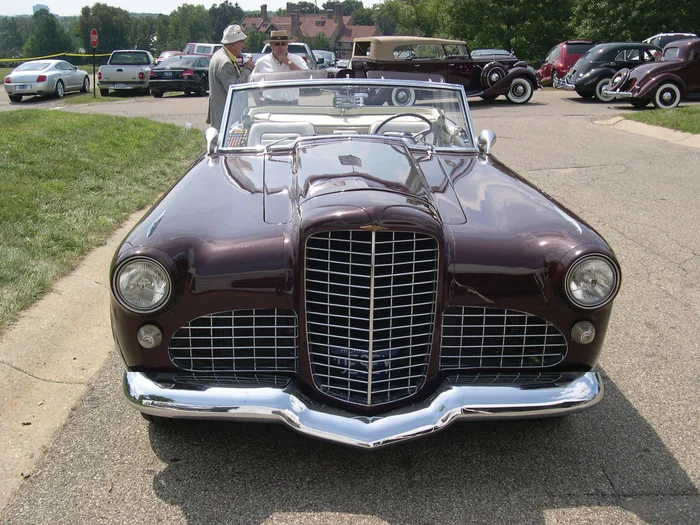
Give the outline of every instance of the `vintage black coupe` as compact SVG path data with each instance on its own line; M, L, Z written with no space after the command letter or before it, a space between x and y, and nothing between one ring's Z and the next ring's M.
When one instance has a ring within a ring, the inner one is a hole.
M376 447L440 431L455 421L560 416L591 407L602 398L602 381L595 370L620 282L620 267L611 248L588 224L499 162L491 153L496 136L489 130L475 136L463 87L451 84L408 80L328 79L254 82L232 87L220 131L207 129L207 151L149 212L120 245L111 267L111 314L114 337L127 368L123 382L127 400L151 422L165 422L172 418L277 421L310 436L359 447ZM420 98L411 108L365 104L370 94L398 89L412 89Z
M491 54L472 55L465 41L407 36L379 36L355 39L352 58L348 68L337 72L339 78L351 77L358 78L370 77L375 78L388 77L387 73L418 74L463 86L467 96L492 100L503 94L511 103L524 104L530 100L534 91L540 87L535 70L525 62L517 59L512 53L502 54L495 50ZM389 104L411 106L415 100L415 93L400 89L392 92L387 92L386 100Z
M567 75L560 79L555 79L553 87L570 90L575 90L578 95L584 98L594 97L601 102L609 102L615 99L613 95L604 93L615 74L623 68L632 68L654 61L656 57L661 55L661 49L651 44L628 42L617 42L600 44L587 51L575 64Z

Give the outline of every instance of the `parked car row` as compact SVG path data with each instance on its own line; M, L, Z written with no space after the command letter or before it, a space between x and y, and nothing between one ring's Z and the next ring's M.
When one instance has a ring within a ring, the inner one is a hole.
M617 99L629 101L635 107L642 108L652 102L659 109L673 109L683 100L700 98L700 39L693 36L668 35L664 38L670 39L663 50L651 43L619 42L600 44L592 48L581 57L566 76L554 82L555 87L574 91L583 98L595 97L600 102L610 102ZM647 40L659 42L661 37L655 37Z

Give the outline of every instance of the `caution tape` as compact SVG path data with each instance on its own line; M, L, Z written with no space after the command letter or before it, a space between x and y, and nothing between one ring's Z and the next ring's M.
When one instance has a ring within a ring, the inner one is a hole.
M45 56L24 58L25 57L7 58L0 58L0 62L14 61L19 62L24 62L33 60L37 60L53 58L62 56L81 57L90 57L94 55L91 53L59 53L57 54L49 55ZM95 54L94 57L99 57L110 56L111 53L101 54Z

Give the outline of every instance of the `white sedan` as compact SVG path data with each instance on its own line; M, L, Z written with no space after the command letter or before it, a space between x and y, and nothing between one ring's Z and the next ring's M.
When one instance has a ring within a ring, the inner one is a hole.
M63 97L66 92L73 91L90 92L90 79L87 71L79 69L65 60L38 60L26 62L14 69L4 80L4 86L11 102L20 102L24 96L37 95Z

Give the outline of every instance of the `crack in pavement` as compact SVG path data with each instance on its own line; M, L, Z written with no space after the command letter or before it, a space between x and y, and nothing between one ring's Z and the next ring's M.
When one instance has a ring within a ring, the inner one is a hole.
M88 385L88 382L80 381L63 381L43 378L35 375L21 368L6 362L0 359L0 364L8 367L21 373L38 380L44 382L49 383L71 385Z

